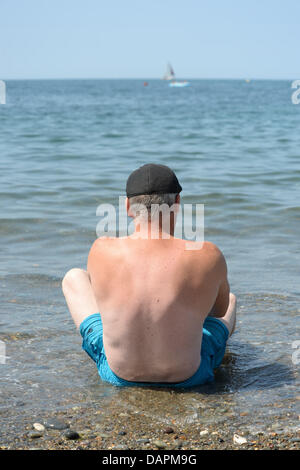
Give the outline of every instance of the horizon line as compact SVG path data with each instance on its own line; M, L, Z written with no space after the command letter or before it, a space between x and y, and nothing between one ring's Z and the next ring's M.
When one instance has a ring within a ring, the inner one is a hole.
M37 80L140 80L142 81L153 80L169 82L174 80L165 80L161 78L157 77L109 77L54 77L50 78L48 77L30 78L26 77L20 78L2 78L0 75L0 80L8 81ZM194 77L190 78L186 77L180 77L173 79L176 80L216 80L248 80L252 81L257 80L265 80L292 81L297 79L297 78L267 77L250 77L244 76L246 77Z

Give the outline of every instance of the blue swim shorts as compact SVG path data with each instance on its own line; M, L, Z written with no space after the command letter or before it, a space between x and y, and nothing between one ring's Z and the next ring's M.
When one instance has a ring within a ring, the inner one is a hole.
M218 319L213 317L207 317L203 326L203 333L201 351L201 362L197 371L188 379L184 381L175 383L139 382L128 381L121 378L114 373L109 366L105 353L103 343L103 328L100 313L96 313L87 317L80 325L80 333L83 339L82 347L93 360L97 366L99 374L102 380L117 386L145 386L181 388L188 388L214 381L214 369L220 365L224 356L227 341L229 334L228 330L224 324Z

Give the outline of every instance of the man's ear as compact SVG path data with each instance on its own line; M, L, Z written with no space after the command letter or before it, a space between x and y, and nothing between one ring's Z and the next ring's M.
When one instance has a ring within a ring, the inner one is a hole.
M178 204L180 204L180 194L177 194L175 199L175 203Z
M125 206L127 214L129 217L133 217L130 211L130 204L129 199L130 198L126 197L125 202Z

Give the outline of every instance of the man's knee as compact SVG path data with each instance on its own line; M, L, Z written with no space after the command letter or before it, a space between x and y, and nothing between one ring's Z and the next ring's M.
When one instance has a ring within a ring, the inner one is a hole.
M73 268L67 272L64 277L62 281L62 289L64 293L76 290L82 283L82 282L88 278L88 274L85 270L78 268Z

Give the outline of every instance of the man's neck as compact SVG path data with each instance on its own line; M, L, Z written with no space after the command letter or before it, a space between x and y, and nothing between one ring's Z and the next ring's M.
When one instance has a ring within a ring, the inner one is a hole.
M174 218L169 219L167 224L165 220L163 224L162 222L157 220L135 220L135 230L132 236L134 238L153 240L158 239L168 239L174 236L175 227Z

